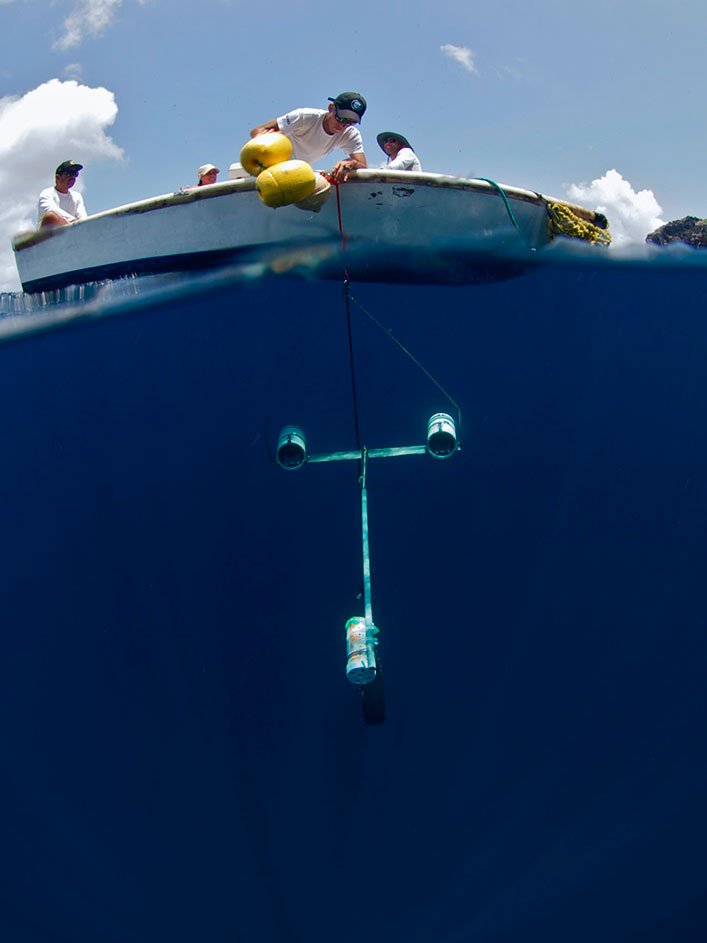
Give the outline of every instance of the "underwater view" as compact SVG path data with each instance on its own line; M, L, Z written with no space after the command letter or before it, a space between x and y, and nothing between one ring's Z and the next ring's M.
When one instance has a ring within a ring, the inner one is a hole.
M633 256L559 244L543 251L469 256L453 250L357 259L372 280L344 280L347 261L337 251L295 252L203 274L130 278L51 293L0 295L0 337L3 651L0 667L0 798L4 806L0 886L3 938L18 943L153 943L157 940L265 943L560 943L702 941L707 923L706 572L707 494L707 252L640 249ZM282 427L298 426L310 455L426 445L429 418L442 411L453 419L459 448L442 461L426 453L369 457L366 474L370 583L362 561L361 463L342 459L283 469L277 460ZM385 703L372 723L361 688L347 679L347 621L363 614L370 589Z

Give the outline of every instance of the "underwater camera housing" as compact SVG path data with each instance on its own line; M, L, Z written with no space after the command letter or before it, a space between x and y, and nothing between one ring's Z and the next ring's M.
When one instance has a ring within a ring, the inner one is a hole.
M295 470L300 468L307 462L307 451L305 434L301 427L294 425L288 425L283 427L279 434L276 452L276 460L281 467L286 470Z
M347 649L346 676L361 692L364 722L368 724L379 724L385 721L385 699L382 673L377 650L379 630L373 620L368 519L367 472L369 459L422 455L428 454L437 459L448 458L460 449L456 424L448 413L435 413L428 419L426 443L409 446L396 446L370 449L364 446L354 450L308 454L305 436L301 426L287 425L280 430L276 451L276 461L284 470L295 470L307 463L334 462L352 460L359 461L360 471L358 479L361 501L361 526L363 587L362 592L365 614L354 616L346 622L346 643Z
M427 450L430 455L439 459L448 458L455 452L458 446L456 427L455 423L451 416L445 413L436 413L428 420L427 441Z

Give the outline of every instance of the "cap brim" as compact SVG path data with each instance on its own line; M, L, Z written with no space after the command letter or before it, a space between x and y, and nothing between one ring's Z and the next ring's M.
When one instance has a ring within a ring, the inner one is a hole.
M384 140L390 137L393 137L400 141L404 147L407 147L413 150L412 146L405 137L397 132L389 131L379 132L376 139L379 146L383 151L384 147Z
M361 116L350 110L346 109L334 109L337 116L346 120L357 124L360 123Z

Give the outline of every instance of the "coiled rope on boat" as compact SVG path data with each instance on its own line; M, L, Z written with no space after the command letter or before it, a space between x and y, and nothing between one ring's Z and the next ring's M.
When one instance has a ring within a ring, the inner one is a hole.
M593 223L577 215L568 205L559 202L547 200L546 204L548 213L548 231L551 239L561 235L584 240L593 244L606 245L611 244L611 236L608 230L608 223L603 215L595 213L595 218L604 225ZM502 198L509 217L512 223L528 248L533 249L524 238L502 186L490 178L477 177L476 179L487 183L494 187Z
M554 238L559 235L581 239L590 243L608 246L611 242L611 236L607 228L603 228L576 215L568 205L557 202L547 201L548 225L550 237Z

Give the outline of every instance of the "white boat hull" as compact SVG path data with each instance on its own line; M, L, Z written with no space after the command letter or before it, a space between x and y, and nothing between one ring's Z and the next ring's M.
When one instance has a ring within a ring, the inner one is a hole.
M436 175L378 171L360 171L345 184L331 190L330 198L317 213L292 206L271 210L260 201L253 177L182 191L102 212L72 225L20 234L13 241L20 278L25 291L38 291L129 275L175 271L221 264L256 251L321 243L340 244L345 238L347 247L374 247L401 250L421 250L437 244L487 244L495 249L502 243L520 239L525 246L536 249L549 241L546 200L541 194L482 181Z

